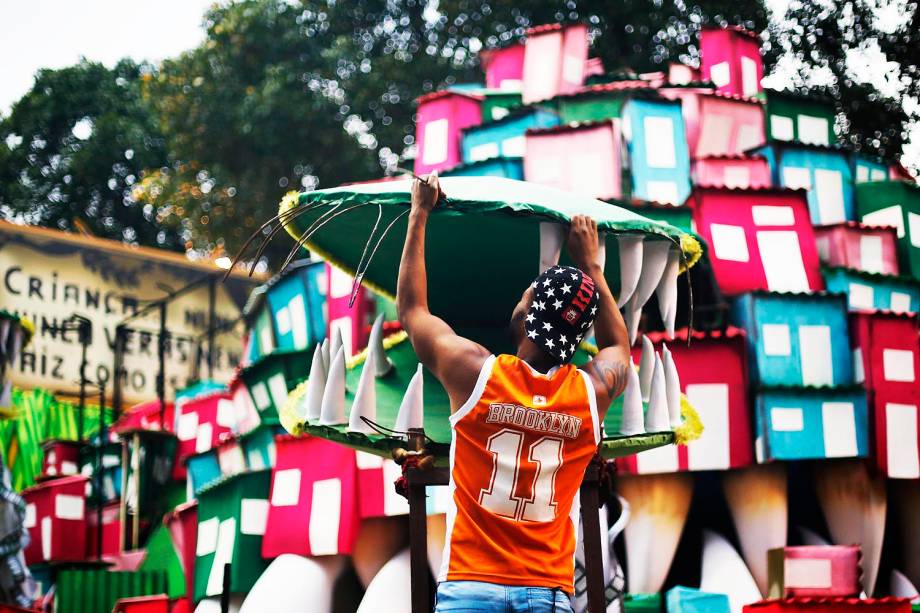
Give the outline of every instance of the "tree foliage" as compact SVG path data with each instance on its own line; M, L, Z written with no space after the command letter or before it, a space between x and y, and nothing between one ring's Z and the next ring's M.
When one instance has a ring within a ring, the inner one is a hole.
M124 62L111 71L85 62L65 71L42 71L34 88L0 125L0 197L4 212L66 229L74 218L86 218L99 234L151 244L186 244L200 249L236 251L246 237L275 212L278 201L288 190L328 186L378 177L414 146L414 98L453 83L482 81L477 51L521 39L529 27L543 23L581 21L590 25L593 56L601 57L607 70L659 71L670 61L696 62L699 54L696 35L704 24L740 25L763 34L767 68L796 57L800 89L811 85L804 76L817 69L830 75L831 92L849 119L840 126L856 146L891 155L899 150L907 118L898 103L855 79L845 61L848 52L876 39L881 52L900 64L904 95L918 96L916 2L905 4L909 22L887 32L871 16L876 0L792 2L788 14L773 21L762 0L659 0L538 2L531 0L368 0L349 2L326 0L242 0L214 5L204 16L205 40L201 45L153 69ZM73 126L85 117L93 123L92 137L82 141L73 135Z
M166 162L165 140L140 97L139 82L149 68L124 59L111 69L85 60L73 66L58 70L42 70L37 74L34 87L12 107L10 116L0 119L0 210L6 216L45 226L72 230L75 220L81 220L94 233L127 241L172 248L181 247L177 234L156 224L154 208L135 201L130 192L144 169L157 167Z
M910 120L920 120L920 113L915 111L912 118L904 109L907 99L920 100L920 13L917 2L896 0L824 0L809 2L793 0L785 14L772 22L769 29L770 44L766 49L768 62L774 63L784 57L794 69L792 89L802 92L824 91L835 101L838 113L838 126L844 137L855 149L895 159L901 154ZM890 91L880 91L854 69L854 61L861 53L873 58L872 72L886 73Z

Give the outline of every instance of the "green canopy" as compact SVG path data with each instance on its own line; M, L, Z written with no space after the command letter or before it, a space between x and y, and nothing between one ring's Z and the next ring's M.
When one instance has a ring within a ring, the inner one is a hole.
M376 380L376 423L385 428L393 428L403 396L416 370L418 359L404 332L399 332L384 340L386 355L394 366L390 372ZM322 425L307 423L296 417L297 407L304 399L308 385L304 382L291 393L281 415L282 424L294 434L306 433L331 440L375 454L388 456L392 448L406 445L402 437L348 432L348 425ZM423 396L424 400L424 429L429 441L428 450L436 455L441 462L446 461L451 437L449 420L450 404L445 390L429 371L424 370ZM602 445L602 453L607 457L621 457L675 442L675 433L670 431L628 436L619 435L623 397L616 399L608 411L604 424L607 434ZM346 423L349 417L360 377L365 364L366 351L349 360L346 375ZM595 349L584 342L576 352L573 363L582 364L588 361Z
M687 232L590 197L531 183L495 177L445 177L440 180L447 199L435 208L428 223L427 254L430 305L433 312L454 325L479 326L504 325L524 289L541 270L541 261L561 243L565 225L577 214L591 215L606 237L605 274L614 292L620 288L620 257L617 247L617 237L626 234L645 239L645 244L669 242L681 260L681 271L693 265L701 254L698 240ZM362 283L389 297L395 294L399 262L406 233L411 184L408 179L359 184L298 194L291 193L280 203L281 218L288 232L316 253L352 275L363 272ZM359 270L363 255L374 255L366 270ZM392 227L376 247L378 239L392 222ZM661 268L650 275L662 276Z

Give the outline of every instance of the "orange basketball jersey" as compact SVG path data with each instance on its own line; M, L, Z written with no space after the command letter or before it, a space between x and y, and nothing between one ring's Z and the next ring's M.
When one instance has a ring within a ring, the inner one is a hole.
M577 525L580 507L577 495L586 468L601 438L594 389L588 375L569 363L542 375L516 356L502 355L487 358L470 398L451 418L453 435L450 452L450 504L447 514L447 536L438 580L474 580L509 585L560 588L572 593Z

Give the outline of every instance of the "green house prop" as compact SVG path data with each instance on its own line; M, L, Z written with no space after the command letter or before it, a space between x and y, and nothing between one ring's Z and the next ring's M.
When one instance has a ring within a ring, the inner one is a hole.
M856 198L856 210L859 221L868 225L883 226L892 226L897 228L898 242L898 256L901 273L920 280L920 186L902 181L881 181L877 182L857 183L855 188Z
M221 595L223 588L224 566L230 564L230 592L243 593L251 589L269 563L261 557L262 540L267 516L271 474L270 469L242 473L224 478L203 489L198 495L198 526L195 565L194 600Z
M70 613L107 613L113 610L116 601L122 598L150 595L165 593L168 589L166 572L161 570L153 571L111 571L95 569L68 568L57 571L56 583L55 610Z
M275 436L285 431L280 426L260 425L260 426L238 437L245 457L247 466L251 470L259 470L274 467L276 455Z
M311 362L312 347L308 350L296 350L290 351L278 350L263 356L256 362L244 368L241 372L241 376L260 417L260 422L264 425L279 425L278 414L283 406L289 391L308 375Z
M837 142L834 127L836 113L833 101L829 98L812 95L807 96L767 89L767 100L766 104L768 140L790 141L818 145L832 145Z

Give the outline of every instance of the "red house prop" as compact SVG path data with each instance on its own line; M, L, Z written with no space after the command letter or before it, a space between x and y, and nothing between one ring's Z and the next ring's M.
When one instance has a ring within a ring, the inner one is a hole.
M877 613L911 613L910 599L889 597L864 599L856 598L811 598L803 597L780 600L768 600L744 606L743 613Z
M402 474L401 469L394 461L361 451L356 451L359 514L363 518L400 515L408 514L409 510L407 499L397 493L392 485Z
M78 473L80 464L79 457L82 443L68 440L46 440L41 446L43 451L42 466L42 477L55 477L73 475Z
M857 269L867 272L899 275L897 255L897 230L892 227L877 227L865 225L857 222L849 221L841 223L814 227L816 243L820 259L827 265Z
M721 93L752 97L762 92L763 65L760 53L760 39L756 34L739 27L705 27L700 31L701 70L703 79L712 82Z
M600 122L589 122L527 131L525 143L524 174L525 180L602 199L620 197L622 190L621 186L622 150L619 125L617 121L609 120Z
M141 429L148 430L164 430L172 432L174 428L174 404L168 401L162 411L162 419L163 423L161 429L161 408L159 400L153 400L133 406L113 424L111 430L117 433L125 431Z
M175 548L185 578L186 588L186 596L192 599L193 595L198 523L197 518L197 501L192 501L178 506L170 513L165 516L164 520L170 535L171 540Z
M416 134L415 141L419 150L414 165L415 174L427 174L434 170L439 170L452 167L462 162L461 147L462 129L481 123L481 106L482 96L451 90L446 90L425 95L418 99Z
M694 331L688 347L688 329L678 330L673 341L669 341L668 346L680 376L681 390L699 414L705 428L701 437L685 446L670 445L618 459L618 467L626 473L652 473L703 470L724 470L751 465L754 461L750 403L748 393L747 357L744 332L737 328L730 327L724 331L702 332ZM664 334L649 334L656 351L661 351ZM641 343L632 349L633 361L638 364L641 359ZM711 364L720 364L718 369L711 368Z
M524 53L522 99L525 104L549 99L561 94L573 93L583 85L588 57L587 25L581 24L564 25L554 24L536 27L528 30Z
M27 489L21 493L26 505L24 527L29 530L30 542L25 551L26 563L30 565L42 562L79 561L85 560L87 551L86 542L87 528L85 504L86 487L89 480L85 476L77 475L50 480Z
M103 506L101 510L102 533L101 540L101 552L99 548L99 523L100 516L97 509L86 509L87 523L87 555L91 558L117 557L121 550L121 539L122 525L120 515L121 506L119 501Z
M824 286L811 222L804 191L773 188L757 190L737 190L696 187L691 196L697 230L709 246L709 256L718 285L725 295L734 295L756 289L783 292L801 292L822 290Z
M359 527L356 459L353 449L322 439L306 436L297 437L280 435L276 437L276 463L273 468L267 522L262 544L262 557L272 558L284 553L303 555L330 555L351 552Z
M870 402L873 407L874 457L881 472L891 478L920 479L920 386L920 341L918 337L918 319L916 314L897 314L890 312L871 312L855 312L850 314L850 334L856 379L863 382L870 393Z

